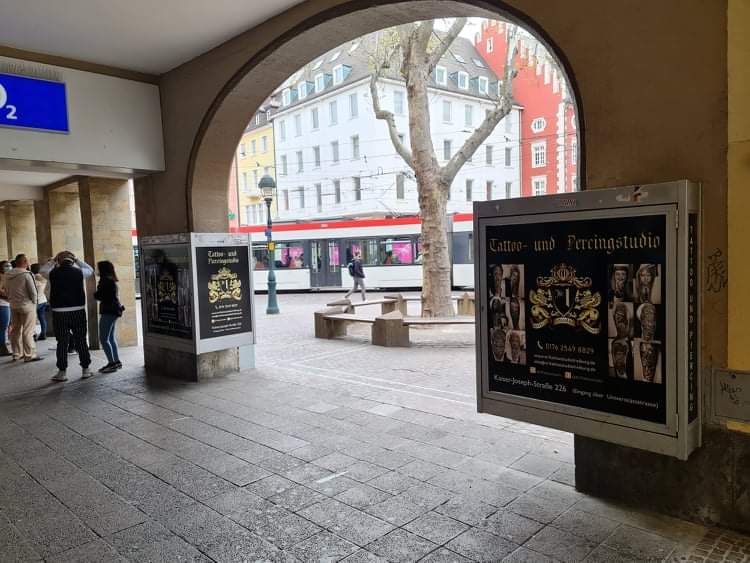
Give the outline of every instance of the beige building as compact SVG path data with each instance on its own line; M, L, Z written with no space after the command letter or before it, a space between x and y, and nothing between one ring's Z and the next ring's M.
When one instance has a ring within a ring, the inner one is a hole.
M275 109L272 103L266 102L256 113L243 134L237 149L236 160L237 164L236 181L238 192L238 219L241 226L266 222L266 206L258 187L258 183L264 175L268 175L276 179L276 173L274 155L274 135L271 119ZM276 217L276 197L272 204L272 215Z

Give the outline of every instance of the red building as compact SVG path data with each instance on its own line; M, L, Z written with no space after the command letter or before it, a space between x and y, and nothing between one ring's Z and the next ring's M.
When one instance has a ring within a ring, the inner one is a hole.
M520 149L521 169L521 195L525 196L574 191L578 189L577 160L577 137L574 106L561 70L544 46L529 35L519 33L517 37L518 51L514 64L518 72L513 81L513 92L516 102L523 107L521 115ZM480 32L475 36L475 46L487 63L498 76L503 75L507 52L506 23L497 21L483 20Z

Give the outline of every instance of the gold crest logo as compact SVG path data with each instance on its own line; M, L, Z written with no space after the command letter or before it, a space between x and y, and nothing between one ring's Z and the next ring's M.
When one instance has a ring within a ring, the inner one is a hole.
M177 289L176 283L170 272L164 272L159 279L157 293L159 302L170 301L176 304L177 302L176 288Z
M211 275L208 285L208 301L213 304L217 301L227 299L233 299L239 302L242 298L242 294L241 281L238 274L233 272L224 266L215 274Z
M564 263L559 263L550 270L550 276L537 276L537 290L530 290L529 299L532 305L531 309L532 325L535 330L547 326L566 325L574 327L581 327L588 332L595 335L601 331L598 308L601 303L601 293L591 291L592 281L590 277L578 277L574 268Z

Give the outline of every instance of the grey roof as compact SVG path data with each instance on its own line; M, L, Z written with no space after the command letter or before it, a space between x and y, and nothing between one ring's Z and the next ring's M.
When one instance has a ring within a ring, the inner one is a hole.
M379 33L375 32L344 44L315 59L293 74L275 94L281 103L282 92L287 88L294 90L303 79L314 86L315 77L320 74L326 75L326 87L320 92L309 93L303 101L292 95L292 102L286 107L281 106L275 111L280 112L342 88L350 84L370 76L373 70L369 55L374 52ZM433 73L431 87L461 94L481 97L488 99L495 97L498 78L476 49L471 41L463 37L457 37L447 51L438 65L445 68L448 76L446 85L437 84ZM338 64L348 68L348 73L342 82L334 86L332 82L333 70ZM467 72L469 79L469 90L458 88L456 74L460 71ZM488 89L489 95L479 93L476 79L480 76L486 77L490 85ZM398 68L394 67L385 72L385 77L402 81ZM475 60L481 62L482 68L476 64Z

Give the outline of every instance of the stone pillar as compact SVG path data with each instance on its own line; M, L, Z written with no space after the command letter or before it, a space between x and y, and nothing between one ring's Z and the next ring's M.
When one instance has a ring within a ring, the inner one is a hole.
M118 344L125 346L137 345L136 305L135 300L135 274L131 232L130 200L127 180L83 177L79 181L79 194L83 240L83 257L94 268L97 261L108 260L114 264L119 280L119 295L121 303L125 306L125 312L117 325ZM98 348L97 304L95 300L89 299L88 307L90 341L94 341L95 334ZM92 278L89 282L90 290L95 287L96 281Z
M84 256L82 231L81 230L81 214L77 184L47 191L49 215L52 256L63 250L69 250L77 256Z
M0 205L0 260L4 260L9 259L7 230L6 226L5 205Z
M38 262L42 263L54 255L52 247L51 225L50 222L49 203L47 195L45 193L45 199L34 201L34 210L36 222L36 233Z
M8 255L12 258L21 253L25 253L32 264L37 261L37 241L36 234L35 205L33 201L8 201L5 205L5 216L8 246Z

